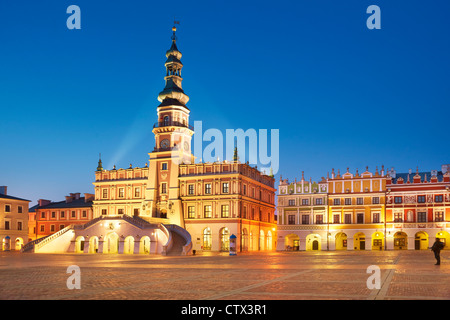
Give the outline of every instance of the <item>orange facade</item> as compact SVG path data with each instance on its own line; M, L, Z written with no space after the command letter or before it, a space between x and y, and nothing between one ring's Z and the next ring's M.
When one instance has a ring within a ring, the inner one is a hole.
M34 230L35 234L30 234L29 237L35 239L50 235L62 229L71 225L82 224L86 223L93 219L92 202L94 198L94 195L85 193L83 198L79 193L74 193L66 197L65 201L56 202L40 199L37 206L33 208L34 213L35 226Z

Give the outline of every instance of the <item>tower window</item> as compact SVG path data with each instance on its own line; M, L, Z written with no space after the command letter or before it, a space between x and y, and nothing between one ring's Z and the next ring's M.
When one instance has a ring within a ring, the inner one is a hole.
M164 126L168 126L170 122L170 118L169 116L165 116L163 120L163 124Z

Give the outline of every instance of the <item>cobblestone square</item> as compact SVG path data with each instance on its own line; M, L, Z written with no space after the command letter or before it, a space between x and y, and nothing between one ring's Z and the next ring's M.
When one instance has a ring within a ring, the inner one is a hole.
M194 256L161 256L110 254L41 254L0 252L0 299L5 300L213 300L397 300L450 300L450 261L448 252L443 251L441 265L436 267L432 251L399 251L373 252L349 251L343 252L278 252L244 253L233 256L222 253L198 254ZM66 269L72 264L80 267L81 289L68 289L66 283L70 275ZM368 289L366 282L371 273L367 273L367 268L372 265L378 266L380 270L381 289Z

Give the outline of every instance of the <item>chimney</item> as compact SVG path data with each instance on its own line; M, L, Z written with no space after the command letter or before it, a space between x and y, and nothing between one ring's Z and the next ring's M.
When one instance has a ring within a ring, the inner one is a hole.
M443 182L450 182L450 171L447 171L443 176Z
M396 170L395 172L394 167L392 167L389 173L390 176L395 179L396 177Z
M0 186L0 194L5 195L7 195L7 186Z
M86 204L88 202L92 202L94 199L94 194L86 193L84 193L85 200Z
M51 202L50 200L40 199L38 201L38 206L40 207L50 204Z
M65 196L66 202L67 203L69 203L73 201L73 194L69 195L71 196Z
M448 172L450 172L450 164L445 164L441 166L441 168L442 174L444 174Z

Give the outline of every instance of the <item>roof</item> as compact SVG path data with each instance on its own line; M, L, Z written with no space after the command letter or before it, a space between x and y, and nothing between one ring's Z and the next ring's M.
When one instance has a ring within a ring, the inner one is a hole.
M32 202L29 200L20 198L12 196L1 194L0 193L0 198L6 199L17 200Z
M185 108L189 110L189 108L184 104L178 100L177 99L169 98L165 98L162 102L158 107L167 106L172 106L172 105L185 107Z
M52 202L49 204L42 206L36 206L32 207L34 210L39 209L60 209L69 208L92 207L93 203L92 201L85 202L85 197L81 197L78 199L74 199L70 202L63 201L57 202Z
M411 173L396 173L396 177L392 179L392 183L397 183L397 182L400 177L403 179L405 183L408 181L408 177L409 175L409 180L412 184L414 180L414 177L417 173L418 172L413 172ZM432 173L431 171L427 172L420 172L417 174L419 174L421 178L421 182L425 181L425 176L426 174L426 179L429 183L432 176ZM438 180L438 182L443 182L443 175L442 171L434 171L433 173L435 173Z

